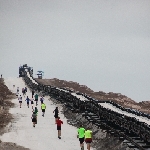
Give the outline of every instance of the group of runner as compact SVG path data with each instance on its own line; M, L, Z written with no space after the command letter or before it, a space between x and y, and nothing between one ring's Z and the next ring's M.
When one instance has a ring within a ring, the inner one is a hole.
M92 132L89 128L85 129L81 124L77 131L78 135L77 134L77 138L79 138L79 139L81 150L84 150L84 141L86 142L87 146L87 150L90 150L90 144L92 141ZM37 107L33 108L34 101L36 102L36 107L38 104L38 98L39 98L38 94L36 94L34 95L34 91L32 91L32 97L31 99L27 96L25 100L27 102L27 106L29 109L29 105L31 101L32 111L33 112L31 117L33 125L34 128L37 123L38 110ZM57 106L54 111L53 110L55 121L56 126L57 124L58 138L61 139L61 126L63 123L64 122L60 119L59 115L59 111ZM42 115L44 118L46 108L46 104L44 102L44 96L42 96L40 97L41 105ZM19 100L20 107L21 109L22 102L22 98L21 94L19 97L19 87L17 87L18 100ZM24 88L25 92L26 90L25 94L27 91L28 90ZM34 96L34 100L33 97L33 95Z
M77 137L78 139L79 137L79 139L81 150L84 150L84 140L86 142L87 146L87 150L90 150L90 145L92 141L92 132L88 126L86 129L82 126L84 125L80 125L80 126L77 131L78 132Z

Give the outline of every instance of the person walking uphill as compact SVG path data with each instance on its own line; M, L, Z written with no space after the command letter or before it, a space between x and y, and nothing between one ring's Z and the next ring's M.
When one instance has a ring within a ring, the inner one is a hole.
M58 115L59 111L57 106L53 112L54 113L55 112L54 118L55 116L55 124L57 119L58 119Z
M79 138L81 150L84 150L84 138L85 130L81 124L77 131L78 133L77 138Z
M30 99L28 97L28 95L25 101L27 101L27 105L29 109L29 103Z
M22 104L22 99L21 94L19 98L18 96L18 98L20 105L20 109Z
M63 124L63 121L60 120L60 117L58 117L57 121L56 121L58 133L58 138L61 139L61 124Z
M87 150L90 150L90 145L92 141L92 132L88 127L87 130L85 132L85 141L87 145Z
M32 99L34 95L34 89L32 92Z
M41 103L41 105L44 101L44 97L42 95L40 99Z
M36 106L35 109L32 111L35 112L36 116L38 116L38 110ZM37 117L36 119L36 123L34 124L37 124Z
M34 97L36 102L36 107L38 104L38 97L37 93Z
M43 102L41 105L42 115L44 117L46 106Z
M37 121L37 116L35 112L34 111L31 118L33 123L33 126L34 128Z

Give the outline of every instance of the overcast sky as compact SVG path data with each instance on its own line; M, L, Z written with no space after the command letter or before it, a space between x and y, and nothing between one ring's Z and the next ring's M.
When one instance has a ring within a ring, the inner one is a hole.
M84 85L86 85L95 91L114 92L123 94L136 101L150 100L150 0L0 0L0 74L2 73L4 77L18 77L18 67L26 63L34 69L34 77L38 70L44 71L44 78L56 78L69 81L74 81Z

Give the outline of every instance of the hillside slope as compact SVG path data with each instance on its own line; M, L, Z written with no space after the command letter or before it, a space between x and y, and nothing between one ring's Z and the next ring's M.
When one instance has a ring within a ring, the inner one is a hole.
M124 95L123 95L120 93L115 93L111 92L107 93L103 92L104 91L95 92L91 89L85 85L80 85L79 83L71 81L60 80L56 78L50 79L41 79L35 78L37 81L38 82L42 84L47 85L55 86L61 88L65 88L70 89L76 92L84 93L88 94L87 95L99 100L111 100L125 107L126 108L130 108L138 110L142 112L144 112L150 114L150 101L143 101L138 103Z

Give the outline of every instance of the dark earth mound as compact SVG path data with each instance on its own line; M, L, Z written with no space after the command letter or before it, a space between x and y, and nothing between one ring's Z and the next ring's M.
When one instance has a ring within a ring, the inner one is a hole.
M5 84L4 85L4 81L1 77L0 79L0 135L4 134L6 132L5 129L5 128L11 120L12 119L14 118L12 116L9 112L9 108L14 106L14 105L11 101L14 97L15 99L15 95L10 91L9 90ZM21 147L22 146L19 146L14 143L8 142L4 142L0 141L0 150L29 150L29 149Z

